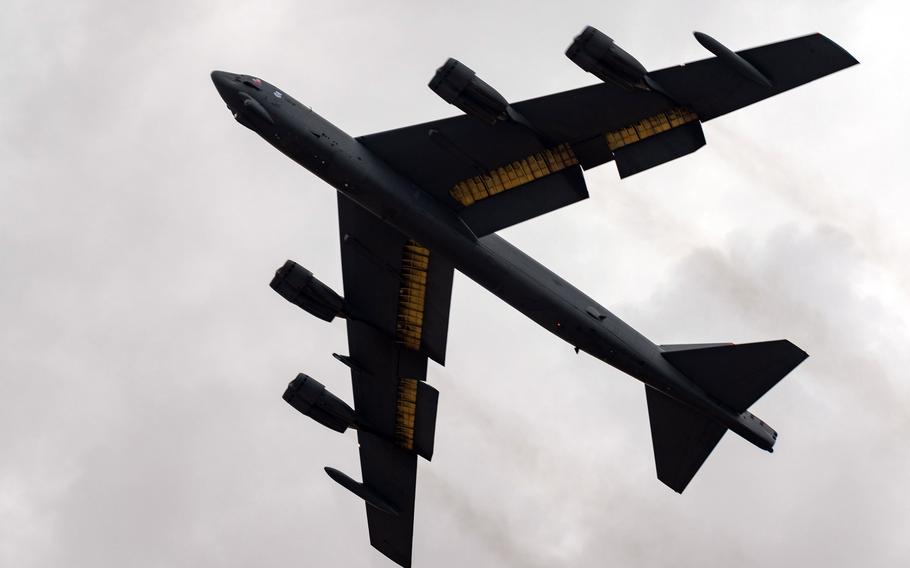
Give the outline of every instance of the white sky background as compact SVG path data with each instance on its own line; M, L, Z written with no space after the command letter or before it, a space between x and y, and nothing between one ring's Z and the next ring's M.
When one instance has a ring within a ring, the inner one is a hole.
M414 558L418 566L895 566L910 559L910 389L907 382L910 236L906 187L907 10L902 2L711 2L457 3L159 2L155 8L120 2L41 3L4 0L0 28L0 175L0 565L21 567L176 566L390 566L369 544L362 502L324 476L324 464L360 477L355 436L339 436L298 415L279 398L290 378L304 370L350 401L349 375L329 354L347 351L343 323L323 324L281 300L267 285L275 268L292 257L341 290L334 191L233 121L208 79L212 68L257 74L281 87L354 136L456 113L425 86L446 56L458 57L512 101L593 83L562 54L585 24L597 26L652 70L709 56L689 34L700 29L737 50L820 30L852 52L863 64L705 125L708 146L695 154L620 182L612 163L586 174L591 199L508 230L504 235L659 343L791 339L812 356L752 409L781 433L773 456L732 435L726 436L682 497L656 481L642 385L560 342L466 278L456 275L447 368L431 365L428 378L441 392L434 461L420 464Z

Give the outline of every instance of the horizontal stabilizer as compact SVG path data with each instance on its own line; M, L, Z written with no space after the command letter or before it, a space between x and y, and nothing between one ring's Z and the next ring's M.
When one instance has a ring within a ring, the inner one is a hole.
M778 340L740 345L692 346L688 349L679 345L662 347L664 358L710 395L737 412L743 412L776 384L809 355L787 340Z
M703 344L670 344L660 345L660 349L665 352L690 350L733 345L732 343L707 343Z
M650 387L646 387L647 400L655 458L658 479L678 493L682 493L721 438L727 429L711 420L706 416Z

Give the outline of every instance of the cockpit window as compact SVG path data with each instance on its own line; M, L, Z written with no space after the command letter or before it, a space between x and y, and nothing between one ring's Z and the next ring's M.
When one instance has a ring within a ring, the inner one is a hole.
M262 82L260 79L253 77L247 77L243 79L243 84L254 88L260 91L262 86Z

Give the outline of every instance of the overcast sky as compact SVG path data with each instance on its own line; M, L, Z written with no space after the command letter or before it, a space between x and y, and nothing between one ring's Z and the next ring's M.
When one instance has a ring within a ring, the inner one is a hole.
M502 233L659 344L789 338L812 357L751 409L781 433L773 455L726 435L682 497L656 480L643 385L560 342L462 275L455 277L447 368L431 364L427 377L440 392L435 460L419 463L414 554L417 566L896 566L910 559L910 354L910 229L905 178L908 74L905 3L884 1L496 2L38 2L4 0L0 28L0 276L0 565L20 567L311 566L386 567L392 564L369 546L362 502L324 476L326 464L360 477L355 434L338 435L297 414L279 398L291 377L307 371L350 402L350 379L330 353L347 351L343 322L325 324L292 307L267 287L274 269L290 257L341 290L334 190L234 122L208 79L212 68L251 73L278 85L354 136L454 114L425 84L446 57L456 56L513 101L595 82L562 54L583 25L596 25L651 70L708 56L690 34L702 30L737 50L820 30L852 52L863 64L704 125L708 145L695 154L621 181L612 163L586 173L590 199Z

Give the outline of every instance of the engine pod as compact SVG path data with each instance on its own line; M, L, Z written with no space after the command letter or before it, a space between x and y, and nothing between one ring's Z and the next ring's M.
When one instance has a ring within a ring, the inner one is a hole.
M329 287L314 277L312 273L293 261L289 260L277 270L269 286L287 300L301 308L317 318L330 322L337 316L344 317L344 300Z
M454 58L449 58L436 72L427 86L444 100L460 109L467 114L483 121L491 125L509 118L509 104L503 96L489 85L476 76L475 72Z
M593 27L587 26L574 40L566 52L566 56L582 69L594 75L603 81L613 83L628 89L650 90L646 78L647 72L642 64L616 44L612 39Z
M356 423L355 413L353 409L339 398L327 390L321 383L305 374L301 373L293 380L289 384L282 398L300 412L332 430L343 433L349 427L354 427Z

